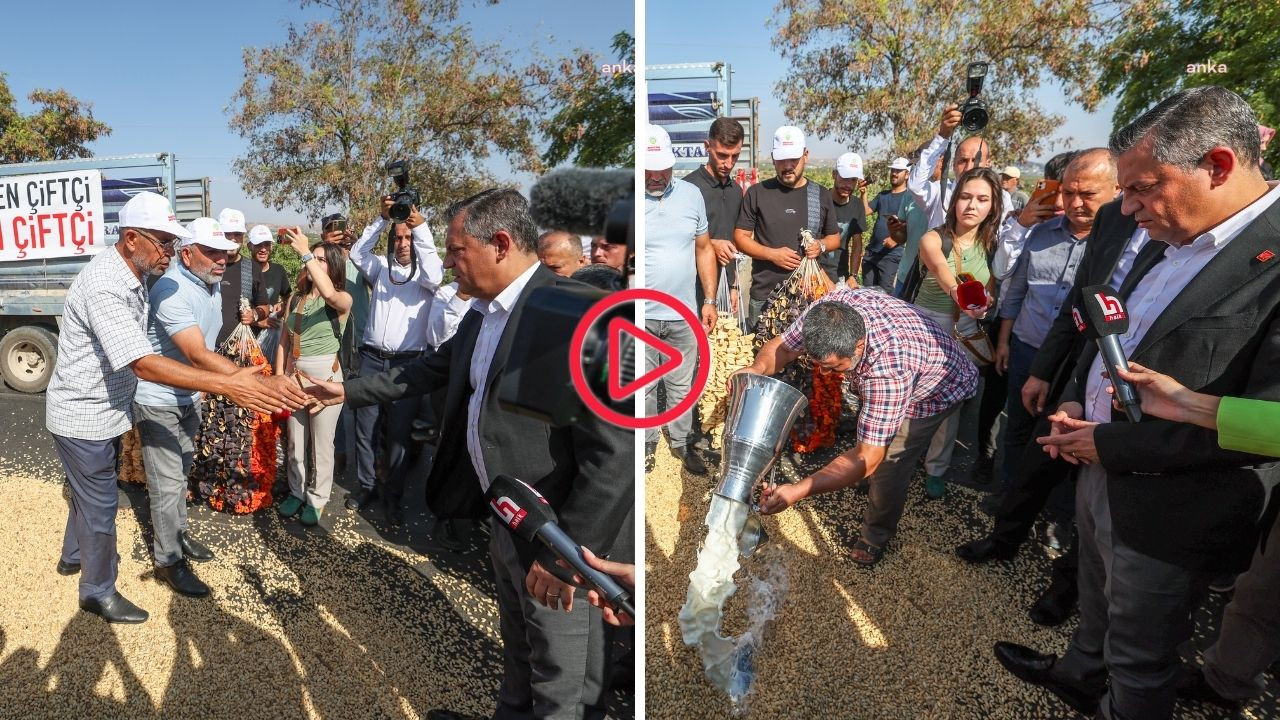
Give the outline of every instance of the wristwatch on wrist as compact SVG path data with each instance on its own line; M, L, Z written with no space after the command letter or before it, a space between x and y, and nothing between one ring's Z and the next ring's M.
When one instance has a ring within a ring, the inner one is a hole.
M309 252L301 256L301 261L304 265L308 262L315 258L315 254Z

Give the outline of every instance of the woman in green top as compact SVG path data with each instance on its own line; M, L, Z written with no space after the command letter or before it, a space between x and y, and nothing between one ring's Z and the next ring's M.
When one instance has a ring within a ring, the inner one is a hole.
M297 278L297 290L282 321L284 335L276 351L275 372L290 376L301 374L300 381L307 385L306 378L341 382L343 378L338 358L342 334L353 301L346 289L346 265L341 247L335 243L325 242L308 251L308 238L297 228L281 230L284 238L302 258L303 264ZM334 468L334 437L341 410L341 404L327 407L313 414L304 410L292 414L288 421L289 452L288 475L290 494L277 508L282 517L291 517L301 512L301 524L311 526L317 524L331 493ZM315 468L313 482L307 483L308 464Z
M1218 443L1224 449L1280 457L1280 402L1213 396L1195 392L1182 385L1172 378L1130 361L1128 371L1119 370L1120 376L1134 385L1139 395L1142 412L1158 417L1178 422L1193 424L1218 431Z
M923 234L919 243L919 257L927 271L914 303L945 330L951 330L978 366L989 364L994 357L990 343L980 332L978 321L986 315L990 302L994 283L989 268L989 259L994 253L1000 220L1003 215L1001 186L995 173L985 168L975 168L964 173L957 179L950 199L944 224ZM964 407L939 427L925 459L927 493L936 499L945 493L944 476L949 467L961 417L965 411ZM979 307L960 307L957 302L957 289L963 276L978 281L986 288L985 302ZM977 394L965 404L980 402L985 384L980 373ZM943 235L951 238L949 255L943 253Z

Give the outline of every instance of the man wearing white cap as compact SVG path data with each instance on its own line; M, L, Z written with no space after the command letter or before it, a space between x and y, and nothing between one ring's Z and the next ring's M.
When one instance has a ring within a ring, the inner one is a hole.
M228 337L238 324L249 324L253 319L252 314L242 314L240 310L240 297L246 298L252 302L254 278L250 264L242 262L241 253L247 231L244 215L241 211L229 208L220 211L217 221L226 239L235 244L234 250L228 252L226 269L220 282L222 325L218 333L215 347L220 344Z
M273 359L279 336L278 329L285 304L293 292L288 275L283 267L270 261L271 254L276 244L274 235L266 225L258 224L249 229L248 237L253 265L253 279L251 320L250 325L258 332L257 337L265 357Z
M862 240L867 228L867 215L870 209L866 202L866 184L862 159L857 153L847 152L839 157L832 171L833 186L831 191L836 220L840 230L839 250L825 251L819 255L819 262L833 282L857 273L857 267L861 262L863 247Z
M156 576L181 594L196 597L208 595L208 587L190 571L185 560L209 561L214 554L187 534L186 481L193 460L194 440L200 420L197 408L198 392L143 380L138 382L133 405L146 471L153 529L153 558ZM238 248L237 244L226 239L217 222L210 218L197 218L186 227L192 237L180 241L177 263L173 263L150 290L150 309L147 336L153 351L172 360L228 375L239 370L232 361L212 351L221 322L221 301L218 284L226 268L228 252Z
M771 290L799 266L802 257L817 257L822 250L839 250L839 230L830 192L816 183L809 183L803 174L808 155L803 133L794 126L782 126L774 134L772 154L776 177L757 184L747 190L734 234L735 243L740 251L753 258L749 325L754 325ZM818 241L803 249L800 244L800 230L807 227Z
M892 237L890 225L891 219L895 222L904 222L907 216L903 206L910 195L906 188L910 165L907 157L897 157L890 164L890 188L882 191L870 202L870 210L874 212L877 218L862 261L863 286L876 286L893 293L899 266L904 252L903 246Z
M76 277L66 295L57 359L46 395L46 425L53 437L71 489L69 514L57 571L64 575L81 574L79 586L80 607L111 622L136 623L145 621L148 614L120 595L115 586L118 560L115 544L115 517L118 503L116 463L119 439L133 424L133 400L139 378L180 388L221 393L239 405L261 412L274 412L285 406L297 409L307 401L304 394L282 377L269 382L250 367L231 374L187 366L157 353L145 335L150 304L144 276L165 271L177 240L193 235L178 223L166 198L146 191L128 201L119 213L119 239L114 247L97 254Z
M1008 193L1012 204L1010 209L1020 212L1029 200L1028 195L1019 188L1020 176L1020 170L1017 166L1011 165L1003 168L1000 172L1002 188Z
M668 293L700 317L707 331L714 327L717 319L716 301L717 261L710 239L704 199L700 190L692 184L672 177L675 160L668 133L659 126L649 124L645 138L645 266L647 287ZM688 397L697 361L697 343L694 331L675 309L649 301L646 305L646 330L683 353L683 360L678 368L661 379L669 407L673 407ZM707 467L691 443L692 415L691 409L666 425L671 453L680 459L685 470L696 475L706 475ZM660 430L656 427L646 430L646 470L650 469ZM652 416L658 413L657 386L655 382L645 391L646 414ZM656 350L646 348L647 367L651 369L662 361ZM695 279L703 288L704 299L699 307L695 305Z

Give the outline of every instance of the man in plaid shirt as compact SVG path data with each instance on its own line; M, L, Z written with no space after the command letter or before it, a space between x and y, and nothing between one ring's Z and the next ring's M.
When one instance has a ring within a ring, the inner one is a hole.
M764 345L746 372L773 375L806 352L824 372L844 372L861 401L855 446L818 471L796 483L767 490L761 501L761 513L776 513L813 494L832 492L868 479L869 502L851 558L860 565L871 566L879 561L901 518L909 484L919 458L927 448L936 429L977 391L977 370L961 346L946 332L912 305L877 290L841 288L813 304L788 330Z

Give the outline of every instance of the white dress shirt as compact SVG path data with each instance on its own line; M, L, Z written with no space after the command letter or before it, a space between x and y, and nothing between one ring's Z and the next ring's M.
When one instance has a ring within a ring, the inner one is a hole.
M436 349L455 334L458 325L470 306L470 299L464 300L458 296L458 283L455 282L442 286L436 291L431 304L427 329L427 342L431 349Z
M1181 247L1169 246L1164 253L1165 259L1143 277L1131 293L1127 305L1129 312L1129 331L1119 338L1126 357L1130 357L1155 321L1186 286L1223 248L1280 198L1280 182L1272 181L1268 192L1245 208L1199 236L1192 242ZM1110 382L1102 377L1103 361L1100 353L1095 358L1087 376L1085 409L1086 419L1095 422L1109 422L1111 417L1111 395L1105 391Z
M1116 267L1110 279L1110 286L1118 291L1132 266L1137 255L1149 240L1149 236L1145 228L1137 227L1131 237L1128 244L1118 260Z
M480 416L487 391L486 382L493 359L507 324L512 309L532 276L541 264L536 262L489 302L474 298L471 302L471 308L482 313L483 318L471 359L470 376L471 395L468 403L467 446L474 468L483 490L487 491L491 483L484 464L484 459L479 430Z
M411 230L417 257L417 273L412 282L407 281L412 267L387 262L387 257L372 252L378 237L387 224L385 219L379 218L366 228L351 250L349 259L358 269L372 288L370 308L361 343L388 352L412 352L426 349L429 311L433 295L443 279L443 265L429 229L425 223Z

